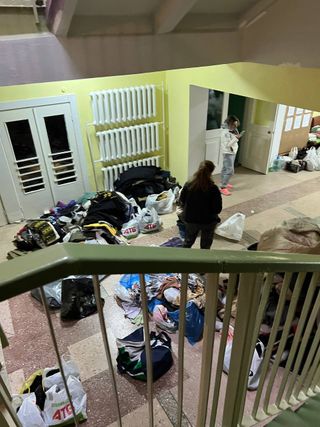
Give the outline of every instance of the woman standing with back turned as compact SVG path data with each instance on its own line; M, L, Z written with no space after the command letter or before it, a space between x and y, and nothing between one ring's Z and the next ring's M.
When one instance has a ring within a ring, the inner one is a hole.
M191 248L195 241L199 232L201 232L201 236L200 245L201 249L210 249L213 241L215 226L221 221L218 215L222 209L222 199L219 189L214 183L211 176L215 168L213 162L206 160L201 162L197 171L193 176L192 179L185 184L181 192L179 201L183 208L183 217L186 228L186 233L184 247Z

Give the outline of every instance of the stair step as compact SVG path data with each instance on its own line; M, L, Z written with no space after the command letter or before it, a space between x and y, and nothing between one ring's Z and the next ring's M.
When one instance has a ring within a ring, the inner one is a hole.
M297 427L313 427L320 426L319 414L320 410L320 395L311 398L307 401L295 412L290 409L283 412L276 418L268 424L268 427L280 427L284 426Z
M301 422L301 420L297 418L297 414L290 409L283 411L281 414L268 424L266 425L269 427L289 427L287 426L294 427L302 427Z

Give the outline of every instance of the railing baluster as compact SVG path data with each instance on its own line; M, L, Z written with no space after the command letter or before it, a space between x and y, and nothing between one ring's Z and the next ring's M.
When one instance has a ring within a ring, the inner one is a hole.
M240 276L240 283L239 287L236 319L229 372L226 393L227 397L224 404L223 417L223 426L237 426L242 418L241 408L242 404L241 398L242 394L246 392L248 380L248 372L247 368L250 363L252 355L250 346L255 325L256 311L260 295L260 287L257 283L258 274L252 273L242 273Z
M217 296L219 275L215 273L208 273L206 276L206 284L205 288L206 292L206 302L204 322L203 341L201 369L200 386L199 401L197 419L197 427L201 427L205 426L207 414L208 401L211 377L212 363L212 357L214 342L214 329L217 307Z
M272 366L269 379L268 385L266 390L266 394L264 402L264 411L268 413L268 408L270 400L270 397L276 374L281 360L282 354L284 350L295 313L302 286L306 276L306 273L299 273L299 274L295 283L293 292L291 298L286 318L278 348L275 359Z
M319 278L319 273L313 275L303 306L303 307L297 327L292 345L289 354L288 359L286 363L285 370L283 374L283 378L280 386L276 400L276 406L279 406L285 389L290 372L291 367L298 348L303 331L307 318L308 313L310 309L311 304Z
M280 323L284 305L286 300L286 296L292 275L291 273L286 273L282 286L274 320L264 357L262 364L260 378L252 413L253 418L256 419L262 392L269 367L269 363L271 356L276 337Z
M11 419L5 421L7 421L8 422L8 426L10 426L9 421L10 422L12 426L12 422L14 422L14 425L18 427L22 427L22 426L18 417L16 413L13 408L11 401L11 395L2 377L1 372L2 366L0 362L0 413L1 411L1 403L3 403L4 407L7 411ZM6 418L4 414L2 414L2 416ZM0 414L0 418L1 418L1 412Z
M294 397L299 400L299 394L303 386L304 382L309 370L311 364L315 356L316 352L317 351L318 351L317 358L319 357L320 360L319 344L320 340L320 328L318 328L310 349L308 353L307 359L304 364L304 366L297 382L294 388Z
M294 366L293 370L290 376L288 388L286 394L286 400L289 401L293 397L292 394L298 374L299 374L299 370L303 357L305 353L306 346L308 342L320 308L320 293L319 293L316 300L310 315L308 321L306 328L303 335L303 339L302 339L297 357ZM293 402L296 403L298 402Z
M55 334L50 314L43 286L39 287L42 302L47 319L49 328L50 334L53 344L57 358L60 371L63 380L64 386L66 390L67 396L71 406L72 412L74 418L74 422L77 427L79 427L79 425L76 414L74 406L72 400L68 385L67 384L67 380L65 375L61 357L59 351Z
M188 282L188 274L182 274L181 282L180 297L179 327L178 356L178 403L177 426L180 427L182 424L183 402L184 365L184 343L185 339L184 337L185 333L186 309L187 298Z
M319 393L320 375L320 365L319 365L316 372L314 377L312 381L311 388L312 388L314 393Z
M217 363L215 383L213 400L210 419L210 426L213 427L215 426L216 416L220 390L222 372L223 368L224 357L229 327L229 323L231 315L231 311L236 284L237 274L230 274L230 275L227 287L226 303L224 315L223 320L223 328L220 341L218 361Z
M152 356L150 343L149 324L149 320L147 300L146 287L145 277L144 274L139 274L140 280L141 299L141 303L143 314L144 334L145 348L146 352L147 372L147 385L148 399L149 421L149 426L152 427L154 426L153 405L153 373Z
M269 273L266 278L264 285L262 285L262 293L255 322L255 325L252 337L252 340L250 354L253 354L257 341L259 334L261 324L265 313L266 307L270 292L272 284L273 277L273 273ZM240 414L243 413L245 405L246 397L245 392L242 397L241 407ZM252 358L251 358L247 367L247 371L249 375L250 366ZM263 281L263 275L260 276L261 284Z
M318 367L319 369L320 355L320 351L319 345L314 359L314 360L305 380L303 386L302 391L307 395L311 384L316 374Z
M116 401L117 419L117 423L119 427L122 427L122 423L120 407L119 399L116 382L115 374L113 366L110 348L107 333L106 325L101 302L100 281L97 275L92 276L95 297L97 308L100 326L105 352L107 359L108 366L111 376L112 385Z

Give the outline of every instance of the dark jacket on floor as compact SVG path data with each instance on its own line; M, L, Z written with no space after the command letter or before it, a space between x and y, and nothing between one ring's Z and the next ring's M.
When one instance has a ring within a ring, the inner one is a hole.
M211 187L207 191L195 190L190 191L189 183L186 183L181 192L179 201L183 207L184 217L184 221L188 223L205 224L216 222L220 222L220 219L218 215L222 209L222 197L219 189L213 182Z

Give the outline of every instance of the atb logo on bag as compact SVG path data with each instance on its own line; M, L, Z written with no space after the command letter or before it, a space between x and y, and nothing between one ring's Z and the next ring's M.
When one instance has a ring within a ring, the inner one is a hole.
M155 223L150 223L148 224L147 224L143 227L148 230L153 230L157 228L157 224Z
M59 420L59 421L69 417L72 415L72 408L70 403L69 403L63 407L58 409L53 415L53 420Z
M125 235L129 235L137 233L138 231L136 227L131 227L124 229L122 233Z

